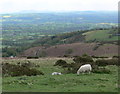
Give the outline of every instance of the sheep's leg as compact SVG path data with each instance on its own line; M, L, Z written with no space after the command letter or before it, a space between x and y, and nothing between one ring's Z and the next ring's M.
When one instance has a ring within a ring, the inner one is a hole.
M81 74L79 73L81 72L77 71L77 75Z
M89 71L88 73L90 74L92 72Z

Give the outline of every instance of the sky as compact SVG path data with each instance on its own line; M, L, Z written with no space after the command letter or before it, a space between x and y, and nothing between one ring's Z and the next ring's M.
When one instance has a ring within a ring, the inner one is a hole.
M0 0L0 13L12 13L21 11L26 10L44 11L117 11L118 9L118 4L119 0Z

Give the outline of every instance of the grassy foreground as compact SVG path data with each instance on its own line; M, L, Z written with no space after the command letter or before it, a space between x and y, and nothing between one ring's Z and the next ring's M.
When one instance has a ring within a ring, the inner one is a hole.
M40 65L41 66L36 69L43 71L45 75L39 76L32 76L26 77L28 76L14 77L3 77L3 87L2 85L3 92L117 92L118 88L117 89L118 81L118 71L117 66L105 66L111 70L111 74L99 74L93 73L89 75L90 74L82 74L78 76L75 74L70 74L56 75L52 76L51 73L56 71L58 72L62 72L65 70L59 67L53 66L54 64L58 59L58 58L48 58L43 59L39 59L33 60L35 59L28 60L32 62L32 63L36 63ZM15 63L19 62L24 62L27 60L23 59L18 59L14 60L10 59L12 60L4 60L4 62ZM70 59L62 58L68 62L73 62L72 59Z

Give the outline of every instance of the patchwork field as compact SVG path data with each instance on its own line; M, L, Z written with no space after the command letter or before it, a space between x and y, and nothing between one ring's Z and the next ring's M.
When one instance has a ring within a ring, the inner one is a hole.
M2 82L3 80L3 87L2 85L3 92L117 92L118 88L118 69L116 65L114 65L106 66L107 69L110 69L111 73L109 74L100 74L96 73L86 74L82 74L78 76L76 75L78 74L71 74L55 75L51 75L52 72L63 72L64 70L64 69L58 66L53 66L58 59L61 59L59 58L41 58L39 59L7 59L2 61L5 63L9 62L7 63L15 64L19 62L23 62L23 63L29 60L31 62L35 64L41 65L39 66L41 67L36 67L36 69L41 70L44 74L45 75L35 76L25 76L13 77L7 76L9 77L3 77ZM60 58L63 60L67 61L69 63L73 63L72 58Z

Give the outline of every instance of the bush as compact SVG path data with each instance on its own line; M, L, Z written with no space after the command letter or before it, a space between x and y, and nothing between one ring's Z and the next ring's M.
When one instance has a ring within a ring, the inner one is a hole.
M4 77L5 75L12 76L25 76L23 75L30 76L43 75L44 75L44 73L38 70L29 68L30 67L25 66L15 65L7 63L6 63L2 65L2 72Z
M68 49L64 52L67 54L72 54L73 52L73 50L72 49Z
M112 73L109 71L111 70L109 70L105 68L97 68L99 69L95 69L91 72L95 73L106 74Z
M39 57L46 57L47 55L48 54L44 51L42 51L39 53Z
M91 57L96 58L107 58L109 57L101 56L94 56L94 55Z
M96 65L101 66L105 66L109 64L107 63L110 63L105 60L97 60L96 63Z
M68 63L64 60L60 60L62 59L58 60L59 61L55 62L54 66L58 66L56 65L61 66L66 65Z
M114 56L111 58L119 58L120 56Z
M27 59L38 59L40 57L34 56L28 56Z
M66 68L64 72L65 73L77 73L77 71L80 67L81 66L85 64L84 62L84 64L82 63L70 63L72 64L68 64L63 68ZM92 69L97 69L99 67L93 63L95 62L86 62L86 65L87 64L91 64L92 65Z
M70 55L66 55L66 54L62 57L70 57Z
M69 66L67 68L67 70L65 70L65 73L77 73L77 71L80 67L82 64L78 63L73 63L69 64Z
M94 64L92 66L92 70L96 70L99 69L99 66Z
M96 65L101 66L114 65L118 65L118 59L111 59L107 60L98 60L96 61Z
M74 60L74 62L70 64L67 64L67 62L63 60L58 60L55 64L54 66L58 65L63 67L61 68L64 68L64 73L75 73L76 74L78 69L81 68L79 67L85 64L89 64L93 67L92 68L93 73L110 73L110 70L104 68L100 68L99 66L114 65L118 65L118 59L114 59L104 60L97 60L95 63L92 58L93 57L91 57L87 55L82 55L84 56L79 57L81 56L74 56L73 62Z
M73 61L76 63L84 63L89 62L93 62L93 61L92 57L88 56L84 56L80 57L81 56L77 56L75 57L74 57Z
M92 50L94 51L98 49L100 46L101 45L95 45Z
M24 67L30 67L28 68L33 67L36 65L34 64L29 61L23 63L19 62L17 64Z

